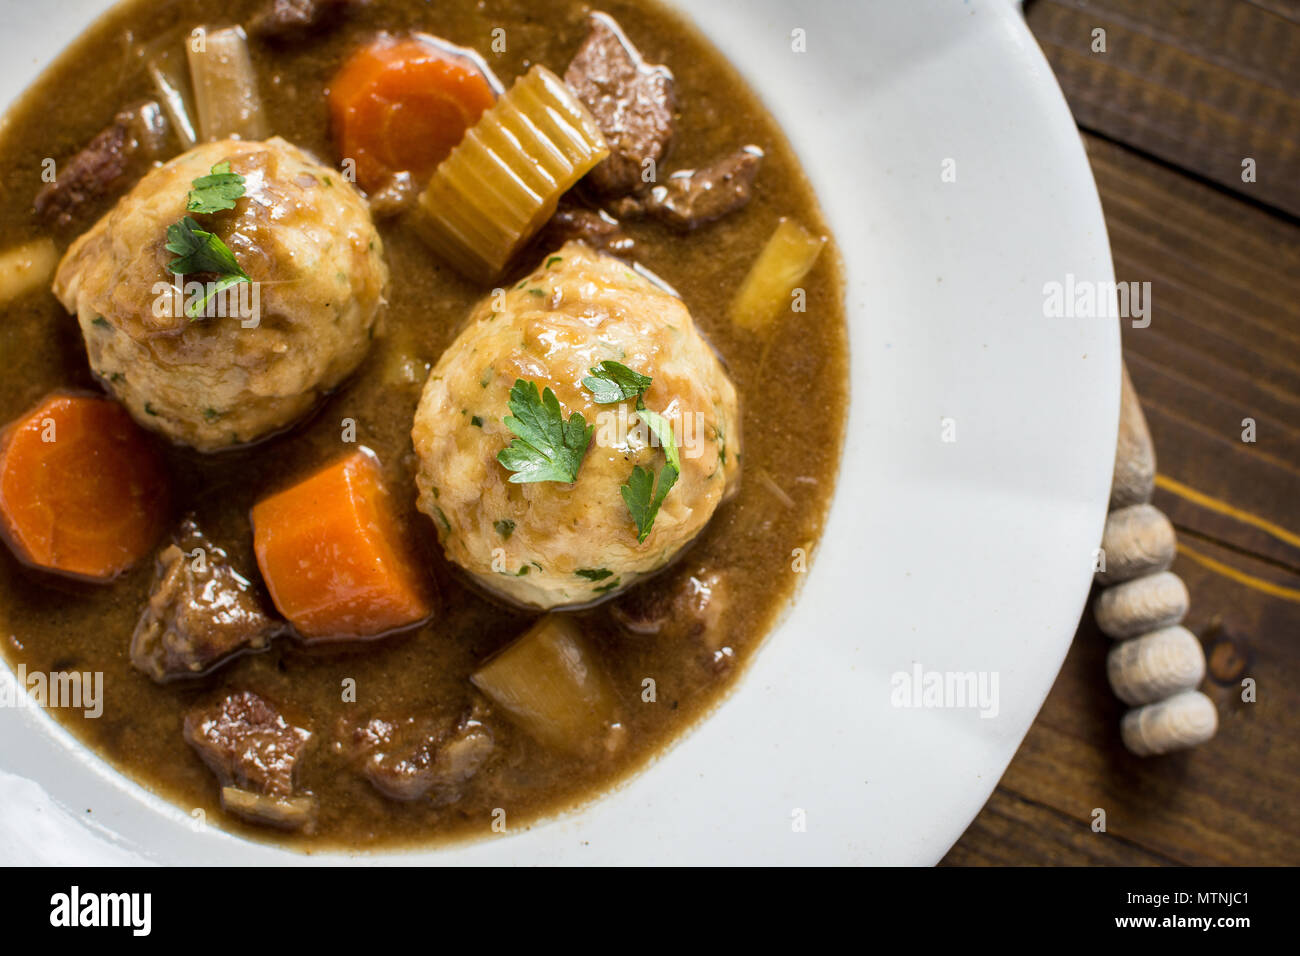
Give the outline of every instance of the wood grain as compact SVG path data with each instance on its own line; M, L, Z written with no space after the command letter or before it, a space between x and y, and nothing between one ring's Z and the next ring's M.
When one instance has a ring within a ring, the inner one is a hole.
M1149 154L1293 216L1300 216L1300 31L1296 4L1254 4L1231 0L1111 0L1079 2L1036 0L1027 5L1026 17L1058 77L1079 125ZM1255 183L1242 182L1244 158L1255 159ZM1105 30L1105 52L1093 51L1096 29Z
M1181 550L1173 568L1188 584L1193 600L1186 624L1203 641L1211 669L1203 689L1219 708L1220 732L1213 742L1189 752L1145 760L1126 753L1117 733L1124 707L1106 687L1104 660L1110 644L1086 614L1049 698L988 804L944 860L946 864L1300 865L1300 470L1300 70L1300 4L1282 0L1178 2L1036 0L1026 12L1076 114L1099 187L1119 281L1151 282L1152 320L1146 329L1122 323L1125 358L1155 441L1160 477L1154 500L1178 529ZM1262 173L1256 185L1240 182L1242 155L1256 155ZM1107 29L1108 55L1094 57L1087 46L1094 26ZM1096 808L1106 810L1106 833L1090 829ZM1254 679L1257 701L1243 702L1241 681ZM1243 441L1244 419L1254 421L1255 441Z

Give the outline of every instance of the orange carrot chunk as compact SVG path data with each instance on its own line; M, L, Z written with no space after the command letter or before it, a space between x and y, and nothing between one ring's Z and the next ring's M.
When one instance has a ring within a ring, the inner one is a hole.
M168 516L166 470L153 443L116 402L100 397L54 394L0 432L0 531L19 560L42 569L96 582L108 582L150 552L159 538Z
M431 593L405 540L374 454L364 449L326 466L297 484L257 503L251 513L257 562L274 603L306 641L373 637L421 622L432 614Z
M336 143L344 160L353 159L358 183L369 192L383 186L394 173L408 172L418 181L427 178L495 99L495 92L476 61L449 44L441 45L432 38L396 39L383 35L351 56L333 79L328 92Z

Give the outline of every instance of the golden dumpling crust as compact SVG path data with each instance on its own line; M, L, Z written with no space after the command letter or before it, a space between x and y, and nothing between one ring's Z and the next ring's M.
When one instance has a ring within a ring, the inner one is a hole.
M199 145L147 174L115 207L73 243L56 272L54 291L66 308L77 315L93 371L140 424L206 452L254 441L292 425L358 366L368 350L388 280L382 245L365 200L338 172L320 165L302 150L277 137L264 142L222 141ZM257 313L191 319L168 303L159 308L160 290L176 280L166 267L177 256L165 248L168 227L184 217L192 182L226 160L245 181L245 193L232 210L194 217L202 229L218 234L256 285Z
M448 557L490 590L520 604L543 609L583 604L611 595L664 566L703 529L721 502L736 489L740 471L740 422L736 390L682 301L633 272L627 264L574 241L543 260L538 269L513 289L487 296L472 312L467 327L441 357L424 387L411 434L418 459L418 507L432 518ZM575 483L514 483L496 457L514 438L505 424L511 388L519 378L554 391L566 418L577 411L596 429ZM581 381L604 360L613 360L654 379L644 398L647 408L668 416L675 425L683 470L643 543L619 490L637 464L661 473L666 455L638 430L633 401L599 406Z

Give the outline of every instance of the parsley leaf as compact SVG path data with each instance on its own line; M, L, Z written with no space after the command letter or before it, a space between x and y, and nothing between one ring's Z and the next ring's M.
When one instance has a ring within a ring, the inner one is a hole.
M657 489L654 485L654 474L652 470L636 466L628 481L621 488L622 496L637 526L639 543L643 542L649 534L662 503L680 476L682 469L680 456L671 422L663 416L646 408L638 395L636 411L665 452L666 463L659 475Z
M596 404L615 404L624 400L640 397L651 384L653 378L641 374L616 361L606 360L590 370L592 375L583 379L583 384L593 395Z
M620 491L638 530L638 543L643 542L649 534L662 503L682 472L681 460L671 422L662 415L647 408L642 397L654 380L616 361L606 360L590 370L592 375L583 379L583 384L592 394L596 404L613 404L635 398L637 413L665 452L667 463L658 476L657 488L654 471L637 465Z
M594 432L580 413L574 412L566 422L558 400L549 387L540 396L536 383L518 379L510 391L509 407L513 414L503 420L515 437L510 446L498 452L497 461L513 473L509 480L513 483L552 481L571 483L575 481Z
M655 487L655 476L653 470L636 465L628 480L620 489L624 501L637 527L639 543L643 542L649 534L664 499L679 477L679 471L671 464L666 464L660 473L657 491Z
M607 569L579 569L574 573L578 576L593 581L600 581L612 576L613 572Z
M232 172L230 162L226 161L212 166L210 175L193 180L192 184L193 188L188 194L187 211L198 213L207 214L235 208L235 200L244 195L245 178Z
M183 276L198 273L214 273L221 277L204 296L197 300L185 311L191 319L201 316L209 297L241 282L251 282L250 278L238 264L228 246L216 235L201 229L191 217L187 216L168 228L165 248L179 257L168 263L167 268L174 274Z
M196 273L208 273L244 275L229 247L217 236L200 228L194 219L188 216L168 228L166 249L181 257L169 263L168 270L179 275L188 275Z
M682 470L680 457L673 428L671 422L663 416L644 407L644 404L638 401L637 413L645 423L665 452L668 464L680 474Z
M438 522L446 533L451 533L451 526L449 520L446 515L440 507L435 506L436 517Z

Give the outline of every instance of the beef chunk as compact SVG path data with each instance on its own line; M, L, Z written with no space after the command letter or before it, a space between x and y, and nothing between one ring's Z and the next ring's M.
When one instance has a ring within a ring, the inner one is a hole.
M571 203L562 203L543 231L538 243L546 251L557 249L569 241L581 241L596 250L624 256L633 250L634 241L624 234L618 221L606 212Z
M380 792L394 800L408 801L427 796L437 805L448 805L460 799L465 786L492 755L495 743L493 734L478 716L470 714L452 726L434 717L409 717L396 720L372 719L356 734L355 745L364 755L362 773Z
M422 186L415 182L408 171L400 171L393 174L383 186L370 193L368 197L372 216L376 219L387 219L402 215L416 206Z
M65 227L71 223L84 203L97 201L126 185L129 180L141 175L150 163L163 157L169 131L165 116L157 103L150 101L118 113L111 124L103 130L83 149L62 165L56 167L55 181L44 186L34 199L35 212L51 226Z
M189 517L183 521L173 542L159 551L151 594L138 622L131 642L130 655L133 665L159 682L205 674L236 654L267 648L282 626L266 614L250 582L230 566L226 552L212 543Z
M726 573L701 567L688 574L678 572L668 586L634 588L609 604L609 613L615 623L630 636L642 638L655 637L660 643L685 641L698 648L703 661L717 673L728 669L734 661L733 650L725 645L726 631L722 625L730 604L730 591Z
M753 183L764 155L757 146L746 146L706 167L676 172L663 184L653 187L644 203L646 213L678 230L689 231L741 208L750 201Z
M294 774L297 763L312 735L310 731L290 724L269 701L249 691L239 691L227 695L213 705L193 710L185 717L184 737L224 785L269 796L288 797L294 793Z
M674 79L667 67L647 64L613 19L604 13L592 13L589 34L566 71L564 81L591 112L610 147L610 155L588 174L585 181L598 193L611 197L633 192L642 185L642 167L647 158L659 163L667 153L674 127Z
M629 195L610 201L607 206L608 214L618 219L631 221L644 219L647 215L646 201L648 197L643 195Z
M289 829L312 829L317 803L310 793L295 793L294 775L296 766L312 736L311 731L291 725L270 702L249 691L230 693L215 704L189 712L184 723L184 737L221 782L223 808L253 822Z
M255 36L279 41L294 40L307 36L315 31L336 25L353 8L363 5L367 0L268 0L267 4L249 21L249 32Z

